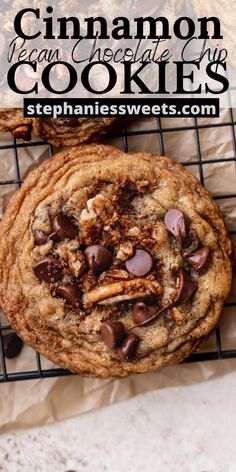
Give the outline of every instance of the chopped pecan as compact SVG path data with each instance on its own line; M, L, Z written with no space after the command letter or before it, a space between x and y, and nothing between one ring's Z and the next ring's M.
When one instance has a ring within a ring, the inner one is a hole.
M101 303L105 304L105 299L107 304L113 303L117 303L119 301L129 300L152 295L159 295L163 293L163 289L157 281L152 281L142 278L135 278L135 279L117 282L102 286L96 288L87 293L84 293L82 302L85 306L94 304L95 303Z
M85 271L86 267L85 257L84 256L82 252L78 250L79 245L80 244L76 241L71 242L59 244L57 250L61 260L67 264L75 277L79 277Z
M127 271L120 269L113 269L106 273L107 276L115 279L124 280L129 278L129 275Z
M132 257L134 254L135 250L133 244L129 241L127 241L125 242L119 246L116 257L118 259L123 261L128 259Z
M153 229L152 233L152 237L156 242L159 246L163 245L167 239L168 238L168 234L166 229L162 223L159 223L157 222Z
M31 139L31 135L32 127L27 125L21 125L12 130L12 136L16 139L22 139L25 141L30 141Z
M112 215L114 210L113 211L112 205L109 199L103 195L102 194L98 194L87 202L87 206L89 211L91 210L95 212L98 217L104 222L108 220Z
M98 236L100 232L102 227L102 223L98 220L96 213L92 210L90 210L84 209L81 213L79 222L80 230L82 236L86 244L91 244Z
M137 238L142 237L142 233L140 229L141 228L139 228L136 226L131 228L130 229L127 234L129 234L127 235L131 237L135 237Z
M175 274L179 271L179 265L176 263L172 263L170 268L172 273Z
M68 264L75 277L78 277L82 275L86 268L86 264L84 256L82 252L80 251L70 252L68 259Z
M92 198L87 201L87 209L85 209L81 212L80 219L79 223L81 232L86 244L91 244L98 236L101 230L104 223L109 220L112 215L114 211L110 201L108 198L101 194L99 194Z

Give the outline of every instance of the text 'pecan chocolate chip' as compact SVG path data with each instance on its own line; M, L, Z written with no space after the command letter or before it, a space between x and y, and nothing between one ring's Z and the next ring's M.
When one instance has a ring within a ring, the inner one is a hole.
M156 305L149 305L144 302L138 302L134 304L132 312L132 316L133 320L137 326L142 326L147 325L156 319L158 312L160 311L158 306Z
M183 268L179 273L179 287L177 293L174 298L172 305L173 306L177 306L184 303L188 301L195 292L197 289L197 282L194 280L192 278Z
M152 257L147 251L138 249L133 257L129 259L125 262L126 270L127 268L128 272L134 275L139 277L148 274L151 270L153 266L153 261Z
M188 222L184 214L180 211L176 209L172 209L167 212L164 219L166 228L176 239L182 246L186 243L188 236Z
M134 334L129 334L125 339L122 344L120 348L118 350L118 354L121 360L126 361L132 360L134 357L135 353L139 340Z
M61 214L56 216L53 220L53 229L55 233L56 238L60 240L68 239L72 239L76 237L78 233L78 229L76 225L71 221L71 219L64 215Z
M209 248L205 246L198 250L189 254L184 255L184 257L188 263L194 267L197 271L200 271L204 269L208 263L209 262L210 250Z
M64 299L74 307L79 308L81 304L81 295L80 290L77 284L73 283L69 284L68 282L68 284L64 284L60 285L56 288L55 292L57 296Z
M4 353L6 358L11 359L17 357L20 353L22 349L23 345L23 341L18 337L16 333L9 333L4 335L3 336L3 347Z
M111 266L112 262L112 256L111 252L104 247L97 244L93 245L86 248L85 253L86 259L89 266L94 272L101 272L106 270Z
M57 281L61 278L62 274L62 269L60 263L55 259L51 257L47 257L35 264L33 267L34 272L36 276L39 280L44 281L49 283Z
M35 244L39 246L45 244L47 242L48 238L47 234L44 231L40 230L36 230L34 233L34 238Z
M101 337L104 343L110 348L114 348L120 346L125 336L125 329L124 324L118 321L107 321L102 324L101 329Z

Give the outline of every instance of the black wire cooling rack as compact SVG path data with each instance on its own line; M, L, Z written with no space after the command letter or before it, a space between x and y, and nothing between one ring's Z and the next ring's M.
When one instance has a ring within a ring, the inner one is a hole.
M165 156L165 151L164 134L167 133L193 130L195 138L196 152L196 159L190 162L181 162L185 166L197 166L201 183L205 186L204 175L204 165L215 164L232 161L236 163L236 138L235 129L236 121L234 120L233 109L229 107L227 122L204 123L203 119L192 118L189 125L174 127L162 127L162 118L157 118L155 129L139 131L127 131L124 127L121 134L123 149L125 152L129 152L129 137L134 136L157 134L159 143L160 154ZM9 372L3 350L3 333L10 329L10 325L2 325L0 328L0 382L5 382L32 379L46 378L73 375L68 371L57 367L48 369L42 368L41 355L35 352L35 368L30 371L25 371ZM201 149L200 130L210 128L222 127L223 126L231 130L233 156L227 158L204 160L202 157ZM231 358L236 358L236 339L235 342L235 349L226 350L222 348L221 335L221 330L218 326L215 331L215 349L207 352L198 352L189 357L186 362L204 361ZM23 180L21 176L18 154L19 149L28 147L46 145L42 142L22 143L17 142L12 138L12 143L0 146L0 152L11 149L13 154L15 169L15 179L7 180L0 180L0 185L11 185L19 187ZM236 193L215 195L215 200L224 200L236 198ZM224 307L230 307L234 309L236 317L236 298L234 301L226 302ZM53 149L49 144L48 151L51 157L53 153ZM236 229L229 232L235 237Z

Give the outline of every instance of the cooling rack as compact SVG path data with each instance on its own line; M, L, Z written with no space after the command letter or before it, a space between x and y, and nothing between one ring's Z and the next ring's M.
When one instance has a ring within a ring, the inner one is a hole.
M121 134L122 145L125 152L129 152L129 137L133 137L143 135L145 140L145 135L151 135L155 134L158 138L159 146L158 152L165 156L165 141L164 137L165 133L178 132L190 130L194 133L195 146L196 148L195 154L196 158L190 162L181 162L185 166L195 166L198 168L198 172L201 183L205 186L204 169L204 165L218 165L221 163L233 161L236 167L236 138L235 129L236 121L234 120L233 109L229 106L228 113L228 120L224 122L205 123L203 118L190 118L187 125L175 127L167 126L163 126L161 117L155 120L155 128L141 131L129 131L125 128L122 129ZM0 382L7 382L31 379L46 378L72 375L69 371L61 369L57 367L48 369L42 368L42 360L40 354L35 353L35 368L29 371L18 371L10 372L4 355L2 338L4 333L10 329L9 325L2 325L0 328ZM225 158L209 159L205 160L202 156L201 147L201 130L209 128L223 127L227 127L231 134L232 144L232 156ZM221 328L217 327L214 332L215 340L215 348L209 351L198 352L190 356L186 362L205 361L230 358L236 358L236 338L235 341L235 348L231 349L223 349ZM15 178L10 180L0 180L0 186L9 185L20 187L23 180L21 174L18 155L19 149L29 147L46 145L42 142L22 143L12 138L12 143L0 146L0 160L2 154L7 149L12 151L13 155L15 170ZM217 195L213 196L217 200L226 200L236 198L236 193L229 193L231 194ZM225 303L225 307L229 307L234 310L236 317L236 293L234 300ZM236 229L229 231L234 239L236 235ZM49 144L48 151L51 157L53 153L53 149ZM171 124L171 118L167 122Z

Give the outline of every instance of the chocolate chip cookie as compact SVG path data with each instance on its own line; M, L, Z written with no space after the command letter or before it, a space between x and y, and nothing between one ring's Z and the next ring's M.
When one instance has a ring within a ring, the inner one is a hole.
M191 173L167 157L159 157L146 153L126 154L113 147L100 145L83 145L56 155L42 164L27 177L23 185L12 198L4 214L0 229L0 301L12 327L24 341L60 366L82 374L104 378L125 376L129 374L151 371L167 364L180 362L188 356L214 328L219 320L223 303L230 289L232 273L231 261L232 251L231 242L219 209L208 193Z
M23 118L23 110L19 109L0 109L0 131L11 132L14 138L18 139L22 139L27 142L31 140L32 134L57 147L62 146L75 146L84 142L96 141L104 135L120 121L118 118L104 118L100 117L90 118L60 118L56 119L48 118Z

